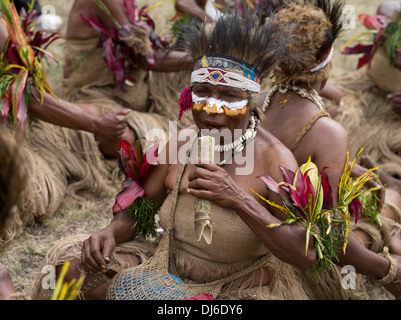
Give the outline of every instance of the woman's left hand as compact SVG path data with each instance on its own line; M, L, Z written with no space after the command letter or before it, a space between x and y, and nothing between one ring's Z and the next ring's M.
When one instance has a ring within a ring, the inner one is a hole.
M192 171L189 175L188 193L195 197L211 201L222 207L229 208L233 207L235 203L245 198L245 193L234 181L227 173L224 169L214 164L203 164L197 163Z

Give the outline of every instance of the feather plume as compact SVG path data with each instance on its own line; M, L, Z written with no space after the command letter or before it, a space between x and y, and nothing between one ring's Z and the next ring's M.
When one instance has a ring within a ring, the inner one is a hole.
M267 14L264 9L263 14L259 12L251 11L245 8L240 9L219 19L216 23L204 25L194 20L186 29L181 29L180 36L181 41L177 42L173 49L178 50L185 50L192 57L193 61L204 55L216 53L223 54L242 60L253 66L258 70L260 78L269 76L273 70L283 59L288 58L288 54L285 49L290 41L291 26L285 27L288 31L286 36L283 37L276 32L272 17L274 11L270 10Z

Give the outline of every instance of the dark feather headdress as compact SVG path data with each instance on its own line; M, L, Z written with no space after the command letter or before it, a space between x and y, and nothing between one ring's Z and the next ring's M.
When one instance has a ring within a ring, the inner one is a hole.
M200 57L211 54L223 54L243 61L257 69L259 73L259 79L269 75L280 62L287 57L286 48L290 40L291 27L284 28L288 31L286 37L276 33L275 26L271 18L274 12L270 9L266 23L260 23L266 14L266 12L260 13L243 9L239 12L238 10L219 19L216 23L204 25L195 21L191 25L181 32L180 36L181 41L173 48L179 50L185 50L192 58L194 62Z

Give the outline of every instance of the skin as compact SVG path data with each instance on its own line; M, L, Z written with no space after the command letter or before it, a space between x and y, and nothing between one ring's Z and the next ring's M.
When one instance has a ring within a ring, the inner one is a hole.
M208 23L214 22L213 21L213 19L206 14L205 10L206 0L177 0L175 3L175 8L177 12L185 13L187 15L201 22Z
M285 225L279 228L266 229L266 225L283 221L287 217L279 211L271 208L249 189L252 188L261 195L273 201L281 202L277 195L269 192L263 182L256 178L260 175L269 175L274 179L282 181L284 179L278 165L282 165L292 170L296 170L298 166L294 158L287 148L267 131L260 128L255 139L255 160L269 153L268 161L255 163L254 171L249 175L235 175L235 169L237 165L235 161L222 167L212 164L195 164L189 163L184 170L180 188L185 188L190 195L209 200L222 207L232 208L255 233L267 248L271 252L282 260L306 271L311 267L317 257L313 245L309 247L308 254L305 256L305 231L303 227L296 225ZM136 232L131 228L134 222L129 216L127 212L121 212L115 216L110 225L88 238L83 245L80 261L76 260L72 265L80 266L85 270L92 273L103 273L112 275L107 267L111 262L107 259L118 243L124 242L135 238ZM161 206L166 197L167 191L172 190L180 164L164 164L160 164L157 170L152 173L144 187L147 194L157 207ZM244 131L248 127L250 113L231 117L221 114L208 114L204 111L198 111L192 110L193 115L196 126L184 129L183 133L189 130L200 129L213 126L217 128L227 128L232 131L240 128ZM227 101L239 101L246 98L246 93L239 89L207 84L195 84L192 90L199 96L208 96ZM255 274L255 282L268 283L271 279L271 273L267 271L263 277L259 274ZM105 287L100 287L91 293L87 298L102 298L105 294ZM77 270L71 268L66 279L77 277ZM169 154L169 159L173 163L178 154ZM197 271L193 270L191 275L196 281ZM185 142L177 140L178 147L182 146Z
M187 15L201 22L205 23L209 23L213 22L213 19L205 13L206 0L176 0L175 4L175 8L177 12L185 13ZM223 7L227 6L225 0L216 0L215 2ZM278 7L280 3L276 0L270 0L271 5L274 7ZM259 1L255 1L256 3Z
M348 136L344 128L339 123L329 118L325 117L318 120L308 133L303 138L293 153L299 164L305 163L311 155L312 161L316 164L320 172L325 167L333 193L335 206L338 198L338 184L345 164L348 147ZM291 92L284 93L276 92L265 114L266 120L261 124L264 128L276 136L289 149L300 131L319 110L314 103ZM346 253L339 252L338 266L353 265L358 273L367 275L373 278L381 278L386 275L389 269L389 261L382 257L368 250L369 242L364 232L357 231L354 235L350 235ZM401 267L398 266L397 278L391 285L386 287L397 299L401 299ZM319 92L326 85L327 79L310 85ZM261 108L266 94L261 94L259 104ZM362 246L355 237L359 238L366 243L366 247ZM282 105L283 98L288 101L283 107ZM308 87L301 83L297 87Z
M18 300L18 298L16 294L17 293L13 284L12 279L8 271L4 269L0 269L0 300Z

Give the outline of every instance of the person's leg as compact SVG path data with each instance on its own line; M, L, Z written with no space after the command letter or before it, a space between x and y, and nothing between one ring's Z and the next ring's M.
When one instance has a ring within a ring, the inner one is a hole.
M10 276L7 270L3 269L0 269L0 300L14 300L18 299L16 290L15 289L14 285Z

